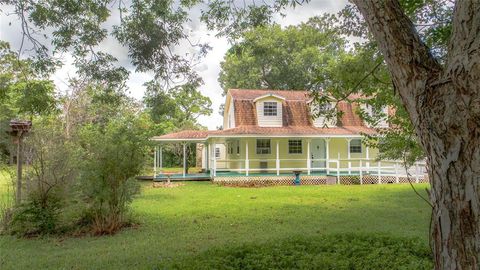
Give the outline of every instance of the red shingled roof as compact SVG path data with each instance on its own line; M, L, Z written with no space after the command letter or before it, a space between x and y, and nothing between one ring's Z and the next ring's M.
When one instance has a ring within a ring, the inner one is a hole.
M356 112L359 104L340 101L337 108L343 113L338 122L337 127L325 128L318 128L313 125L310 115L308 102L310 99L309 92L305 91L238 89L232 89L227 92L231 95L234 106L235 121L236 127L224 130L208 131L188 130L155 137L152 139L163 140L202 140L210 137L214 137L242 135L268 135L272 136L293 135L358 135L362 133L370 134L374 134L375 130L365 126L362 120ZM277 95L286 99L282 101L283 127L259 127L257 124L256 108L253 100L267 94ZM353 94L350 98L353 100L362 96Z
M287 101L296 100L301 100L306 101L310 99L309 92L307 91L282 90L271 90L249 89L231 89L228 91L234 100L252 100L258 97L268 94L272 94L284 97Z

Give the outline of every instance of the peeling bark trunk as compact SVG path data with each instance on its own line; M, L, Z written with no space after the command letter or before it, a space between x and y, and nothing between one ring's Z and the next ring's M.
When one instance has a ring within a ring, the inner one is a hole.
M443 66L438 63L420 39L412 23L404 13L397 0L352 0L357 6L367 22L370 30L375 37L383 54L395 85L415 127L417 135L428 157L431 188L430 199L434 207L432 215L432 234L435 269L480 269L480 1L476 0L457 1L455 8L452 37L449 49L447 64Z

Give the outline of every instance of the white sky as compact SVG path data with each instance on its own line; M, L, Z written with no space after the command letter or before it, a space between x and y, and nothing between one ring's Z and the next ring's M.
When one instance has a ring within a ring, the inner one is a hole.
M210 129L214 129L218 126L222 125L223 120L218 111L219 107L224 101L223 92L218 81L218 77L220 70L220 63L223 59L224 55L230 46L225 38L219 38L215 37L215 32L208 31L203 23L199 23L197 19L192 18L192 22L187 27L191 32L192 40L198 40L203 43L208 43L213 48L196 68L197 71L204 81L204 85L199 88L202 94L209 97L212 101L212 107L214 112L209 116L203 116L198 119L200 124L204 125ZM335 13L341 10L346 4L346 0L311 0L311 2L295 9L287 9L284 13L288 15L282 18L279 14L274 20L283 26L294 25L307 21L311 17L325 13ZM137 99L142 99L145 88L143 84L153 78L152 74L135 72L128 59L127 54L127 49L121 46L112 38L108 38L99 47L117 57L120 63L128 68L130 72L130 76L127 84L130 89L130 95ZM7 16L8 12L8 7L1 10L0 25L0 39L6 41L10 42L12 49L18 49L21 41L20 26L17 19L13 16ZM67 87L68 77L74 77L75 69L72 65L72 57L67 54L63 58L65 65L54 74L52 78L60 91L64 91ZM111 21L106 23L106 27L116 22ZM198 11L192 13L198 16ZM113 15L112 18L118 18L118 16Z

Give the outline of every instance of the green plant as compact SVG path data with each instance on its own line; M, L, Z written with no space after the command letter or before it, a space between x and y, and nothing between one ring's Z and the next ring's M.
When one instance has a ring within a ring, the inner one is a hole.
M432 259L431 252L428 247L419 241L406 238L400 238L370 235L342 234L321 236L307 238L303 237L294 237L261 244L248 244L240 246L230 246L226 248L217 248L204 252L197 256L176 260L172 265L172 269L341 269L372 269L432 269Z
M139 174L143 167L147 150L147 138L143 136L142 129L133 118L112 120L103 127L98 125L88 125L80 132L81 143L86 152L85 158L80 177L79 188L82 199L87 204L87 210L84 215L84 221L91 226L94 234L112 234L129 223L126 214L134 196L139 190L139 185L133 178Z

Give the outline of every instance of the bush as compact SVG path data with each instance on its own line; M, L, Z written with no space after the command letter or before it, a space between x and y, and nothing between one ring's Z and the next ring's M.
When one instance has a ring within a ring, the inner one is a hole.
M13 234L26 236L44 234L50 234L57 233L57 229L63 231L63 226L60 215L67 204L75 195L72 188L78 175L78 167L80 160L81 153L76 145L68 141L64 134L60 125L48 121L48 119L36 124L34 130L26 140L25 143L26 148L31 149L33 163L25 169L28 174L29 182L24 175L22 202L18 205L12 206L9 211L11 215L9 220L4 223L5 231Z
M261 244L250 244L237 247L229 247L225 249L216 249L207 251L199 255L173 262L171 268L176 269L341 269L416 269L432 269L433 265L431 253L428 247L418 241L411 239L349 234L345 235L333 235L310 238L296 237L280 241Z
M127 216L128 208L134 196L139 190L139 186L134 177L139 174L143 167L147 150L147 138L133 119L119 119L110 121L106 126L92 125L87 126L80 132L81 143L87 154L84 161L79 184L80 191L83 199L87 206L87 210L84 214L84 222L92 227L94 234L111 234L129 223Z
M54 196L47 196L44 201L40 196L34 196L30 193L29 199L13 209L13 216L10 224L9 231L10 233L18 235L27 236L43 234L52 234L57 232L57 226L61 209L61 199Z

